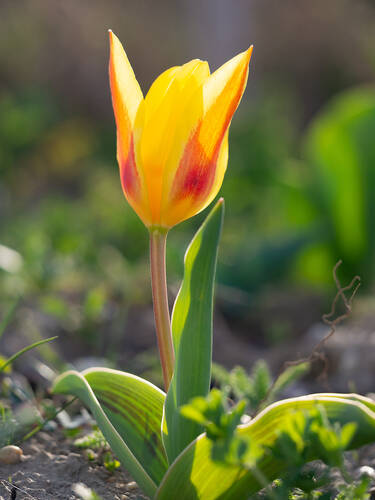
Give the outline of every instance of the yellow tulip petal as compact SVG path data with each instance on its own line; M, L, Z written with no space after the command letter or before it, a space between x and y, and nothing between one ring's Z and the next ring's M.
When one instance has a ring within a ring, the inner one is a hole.
M230 60L210 76L208 63L197 60L193 60L181 66L170 68L157 78L144 99L136 78L121 44L115 35L110 31L110 62L109 69L112 99L117 128L117 155L120 168L122 186L126 197L146 226L163 226L168 228L204 209L216 195L221 186L228 161L228 133L231 120L242 96L248 76L248 64L251 56L252 48Z
M113 107L116 121L117 129L122 145L122 152L126 157L130 142L130 137L139 105L143 99L143 95L128 59L119 39L110 30L109 34L110 42L110 54L109 73Z
M124 193L129 203L145 223L150 219L149 212L149 203L147 199L147 192L144 186L144 177L139 165L136 160L134 144L136 139L134 132L135 121L140 106L143 102L143 95L128 59L119 39L110 30L109 34L110 42L110 53L109 72L112 100L117 129L117 157L119 165L121 182Z
M164 171L174 143L174 138L178 127L184 119L182 115L191 96L197 88L207 78L209 71L207 63L198 60L194 60L182 66L163 73L154 83L145 99L145 119L140 138L139 151L148 189L152 218L155 224L159 223L160 215Z
M164 97L180 68L179 65L168 69L158 76L151 86L145 98L145 102L147 110L148 117L152 117L159 107Z
M168 227L196 214L205 208L216 195L220 188L227 165L228 153L227 139L230 122L243 94L247 82L249 61L251 56L252 48L231 59L205 80L202 90L202 95L197 94L194 99L202 100L202 115L192 132L189 139L186 143L182 156L176 166L173 179L168 192L164 191L165 202L162 210L161 224Z
M197 214L209 205L218 193L222 184L228 161L228 129L223 140L217 156L209 163L202 148L200 151L194 150L193 144L197 145L198 143L190 143L190 151L186 148L183 160L179 165L185 167L183 176L184 180L179 184L178 176L175 180L175 185L180 184L181 190L186 196L169 196L164 211L162 212L161 225L165 227L171 227ZM197 193L197 186L201 186L200 192L200 196L191 196L192 191ZM195 165L204 165L204 169L197 169Z
M252 46L248 50L236 56L224 64L209 77L206 81L203 88L204 116L199 134L199 141L205 149L207 155L211 156L217 145L222 139L238 106L246 86L248 75L248 67L252 52Z

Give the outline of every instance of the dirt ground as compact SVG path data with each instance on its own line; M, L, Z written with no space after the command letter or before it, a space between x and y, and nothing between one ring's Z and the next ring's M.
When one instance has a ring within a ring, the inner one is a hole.
M120 469L110 473L101 465L88 461L87 456L72 444L73 440L65 437L61 431L57 430L53 432L40 432L34 437L22 445L24 456L21 464L0 466L0 500L77 500L83 498L74 492L73 487L78 483L82 483L97 493L102 500L138 500L147 499L124 470ZM353 479L357 479L364 471L372 480L370 489L371 499L375 499L375 445L368 445L355 452L347 452L346 457L346 468ZM331 469L332 491L338 492L342 479L337 470ZM324 465L318 461L311 464L318 472Z
M0 500L77 500L82 498L71 489L75 484L82 483L93 490L104 500L134 500L147 498L141 492L127 473L120 469L110 473L102 466L89 461L80 450L72 444L73 439L67 439L61 431L57 430L52 433L40 432L34 437L21 445L24 455L21 463L14 465L0 465Z

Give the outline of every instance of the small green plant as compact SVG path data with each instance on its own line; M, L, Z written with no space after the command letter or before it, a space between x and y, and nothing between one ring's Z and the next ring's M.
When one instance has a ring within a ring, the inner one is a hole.
M181 413L184 417L193 421L202 426L206 433L207 438L213 442L212 453L212 458L214 461L229 465L240 465L245 462L245 458L250 442L246 437L239 436L236 430L245 412L246 404L245 400L239 401L236 405L229 409L227 397L220 391L214 388L206 398L200 397L194 398L189 405L184 405L181 409Z
M86 450L86 455L89 461L98 461L103 464L106 469L110 472L112 472L120 467L120 462L114 457L112 452L111 452L108 444L102 433L99 429L94 429L93 431L87 434L82 437L78 438L74 441L74 445L78 447Z
M102 433L99 429L95 429L88 434L87 434L82 437L78 438L74 441L74 445L80 448L87 449L100 450L104 450L108 449L108 445Z
M297 414L288 421L276 440L268 449L271 456L288 464L288 470L283 479L276 482L270 490L273 496L278 499L286 498L299 499L332 498L344 500L356 499L364 500L369 498L368 489L370 482L369 476L363 475L356 481L348 472L345 463L344 452L348 447L356 430L356 424L353 422L342 425L329 423L324 407L317 407L315 411L309 414ZM319 457L327 467L322 471L310 466L307 470L304 464L313 458ZM333 469L338 469L340 481L336 480L336 484L332 486L332 476L329 472Z
M280 392L284 390L306 374L310 367L310 363L306 361L299 364L289 366L273 381L271 373L265 361L259 360L255 364L249 376L245 369L240 366L235 367L229 372L221 366L213 363L212 368L212 376L214 381L218 384L220 389L225 393L233 396L236 401L243 400L246 402L246 411L251 414L275 401Z
M112 472L119 468L120 466L120 462L116 459L113 457L112 453L108 452L104 454L103 460L103 464L106 469L110 472Z
M356 429L356 424L352 422L341 425L336 421L333 425L327 417L325 408L318 406L310 412L296 412L279 425L273 442L255 449L251 439L240 434L237 427L243 417L246 404L244 400L229 408L229 399L220 391L215 389L205 398L194 398L191 403L182 407L181 412L185 417L194 421L203 426L208 439L212 441L211 459L215 462L229 466L240 466L251 471L266 488L261 496L257 495L253 498L264 498L264 493L269 498L278 500L289 499L293 500L330 499L334 496L335 500L365 500L369 498L368 489L371 479L364 474L357 480L350 476L345 465L344 451L348 448ZM282 480L275 480L271 486L262 471L262 462L264 455L284 466L285 471ZM317 456L327 466L324 470L311 466L306 468L305 464L313 459ZM334 468L338 469L341 479L333 486L330 471Z

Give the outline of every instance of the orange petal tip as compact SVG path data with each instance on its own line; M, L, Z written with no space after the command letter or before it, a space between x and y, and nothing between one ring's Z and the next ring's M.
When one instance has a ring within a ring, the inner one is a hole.
M249 61L250 61L250 59L252 55L253 49L253 45L250 45L248 49L245 51L245 55L246 54Z

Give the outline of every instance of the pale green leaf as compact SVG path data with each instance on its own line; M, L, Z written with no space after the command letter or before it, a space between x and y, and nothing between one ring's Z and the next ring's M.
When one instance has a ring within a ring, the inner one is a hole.
M142 489L150 496L154 494L159 483L167 469L167 461L161 438L161 423L165 394L150 383L140 378L130 374L104 368L95 368L86 371L81 374L74 371L67 372L58 377L53 388L54 393L72 394L79 398L91 411L100 429L116 455Z
M163 423L163 440L170 463L192 441L202 432L202 428L196 423L187 419L180 414L179 408L186 404L194 397L207 395L210 387L212 351L212 331L213 293L218 247L224 212L224 202L221 198L212 210L192 240L186 252L184 278L173 309L172 322L173 339L176 357L175 370L167 396L165 406L165 413Z

